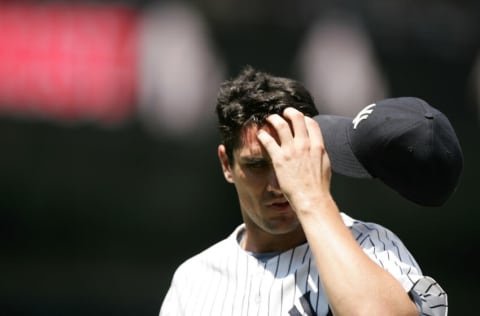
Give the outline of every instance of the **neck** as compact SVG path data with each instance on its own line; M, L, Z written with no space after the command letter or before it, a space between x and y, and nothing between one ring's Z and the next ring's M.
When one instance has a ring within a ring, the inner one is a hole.
M240 246L244 250L256 253L275 252L281 251L282 252L298 246L306 242L305 235L300 225L294 230L288 233L274 234L266 232L257 227L250 227L246 224L246 230Z

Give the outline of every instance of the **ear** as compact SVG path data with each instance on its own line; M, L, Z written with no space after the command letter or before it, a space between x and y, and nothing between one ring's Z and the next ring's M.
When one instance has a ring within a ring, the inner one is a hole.
M230 164L229 159L226 153L226 149L224 145L220 144L218 147L218 155L222 168L224 176L227 182L232 183L234 183L233 177Z

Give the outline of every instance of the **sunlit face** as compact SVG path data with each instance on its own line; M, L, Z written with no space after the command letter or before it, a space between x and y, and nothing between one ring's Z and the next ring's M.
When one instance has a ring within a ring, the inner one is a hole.
M287 200L279 189L278 182L268 154L255 136L259 128L253 125L245 129L242 138L242 145L233 152L234 158L234 163L230 167L223 145L219 145L219 155L226 180L235 185L237 192L241 210L244 221L248 228L265 232L272 235L286 234L299 229L299 222L296 215ZM268 131L272 135L276 136L270 127L266 126L261 128Z

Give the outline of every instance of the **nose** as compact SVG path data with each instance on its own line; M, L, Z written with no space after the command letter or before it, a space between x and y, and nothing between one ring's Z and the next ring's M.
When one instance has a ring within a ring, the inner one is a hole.
M274 171L272 170L271 169L268 176L267 191L274 193L280 194L281 192L277 177Z

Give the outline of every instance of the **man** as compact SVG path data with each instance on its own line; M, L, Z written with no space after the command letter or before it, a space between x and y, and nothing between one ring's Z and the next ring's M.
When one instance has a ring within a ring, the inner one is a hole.
M247 67L238 77L223 84L218 95L217 112L222 140L218 148L218 154L225 179L236 187L243 222L229 237L183 263L176 271L170 288L162 304L160 315L338 315L447 315L447 295L433 279L423 275L417 263L398 237L380 225L358 221L339 211L330 191L331 167L318 123L312 117L318 114L310 94L300 83L290 79L271 76Z

